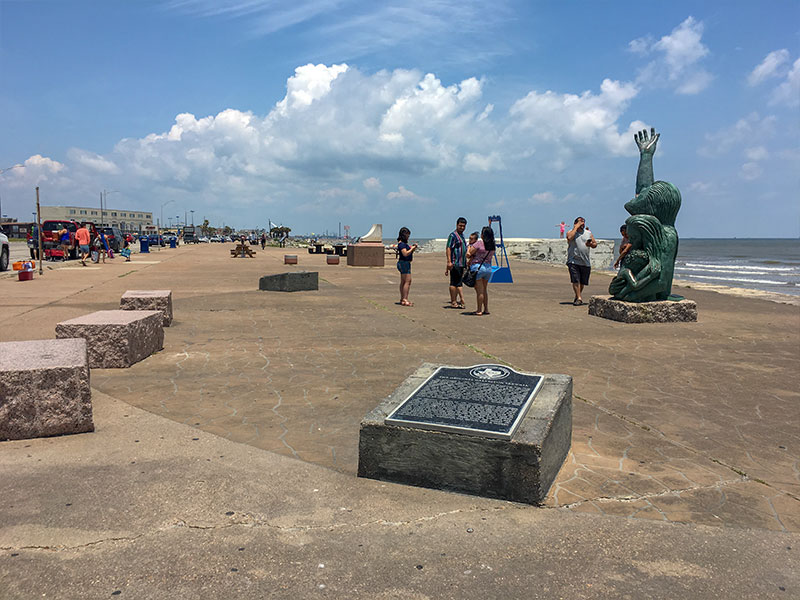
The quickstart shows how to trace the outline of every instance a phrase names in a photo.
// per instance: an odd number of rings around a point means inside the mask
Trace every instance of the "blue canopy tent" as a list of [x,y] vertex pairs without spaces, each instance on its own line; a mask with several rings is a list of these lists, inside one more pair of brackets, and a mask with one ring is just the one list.
[[492,266],[492,274],[489,280],[490,283],[513,283],[513,280],[503,238],[501,217],[499,215],[489,216],[489,225],[492,226],[495,221],[498,225],[498,233],[500,234],[495,236],[496,248],[494,259],[494,263]]

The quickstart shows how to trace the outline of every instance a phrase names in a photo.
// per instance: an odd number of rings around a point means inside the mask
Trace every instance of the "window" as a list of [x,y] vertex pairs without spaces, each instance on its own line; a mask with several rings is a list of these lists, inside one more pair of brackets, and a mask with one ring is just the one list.
[[116,217],[117,215],[117,213],[116,212],[112,212],[111,215],[112,217]]
[[95,210],[91,211],[91,215],[97,215],[97,211],[93,211]]
[[76,210],[74,209],[69,209],[69,214],[76,214]]
[[85,210],[80,210],[80,214],[82,215],[86,215],[87,213],[87,211]]

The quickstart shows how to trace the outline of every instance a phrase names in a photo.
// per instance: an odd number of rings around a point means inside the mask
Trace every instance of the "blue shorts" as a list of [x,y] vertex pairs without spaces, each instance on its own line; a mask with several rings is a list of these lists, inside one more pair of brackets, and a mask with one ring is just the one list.
[[474,264],[470,266],[470,272],[477,272],[476,279],[484,279],[489,280],[492,274],[492,269],[491,265],[485,264],[482,265],[478,264]]
[[89,254],[89,245],[87,244],[85,245],[80,245],[80,252],[84,254]]
[[402,274],[411,274],[411,261],[404,261],[401,260],[397,261],[397,270]]

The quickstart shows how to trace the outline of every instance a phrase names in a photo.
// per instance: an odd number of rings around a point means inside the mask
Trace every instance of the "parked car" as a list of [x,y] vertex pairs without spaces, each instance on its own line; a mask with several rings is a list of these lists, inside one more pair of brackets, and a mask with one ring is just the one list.
[[9,265],[10,247],[8,238],[4,232],[0,231],[0,271],[6,271]]
[[203,243],[209,243],[209,238],[205,236],[202,236],[198,238],[198,242]]
[[222,237],[218,235],[215,235],[210,237],[210,242],[216,242],[220,243],[224,240],[223,239]]
[[124,239],[129,243],[133,243],[135,240],[134,236],[130,233],[126,233],[122,235],[124,235]]
[[160,246],[165,246],[165,242],[162,235],[156,234],[152,234],[148,236],[148,241],[151,246],[159,245]]
[[123,235],[120,228],[111,226],[113,227],[104,227],[103,230],[104,235],[109,246],[114,252],[119,252],[122,246]]

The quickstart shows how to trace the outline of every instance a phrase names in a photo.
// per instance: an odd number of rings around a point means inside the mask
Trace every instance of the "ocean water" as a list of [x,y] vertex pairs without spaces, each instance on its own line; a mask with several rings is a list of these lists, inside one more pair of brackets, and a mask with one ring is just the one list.
[[675,266],[675,278],[690,281],[793,295],[800,295],[800,240],[794,239],[680,239],[678,254]]

